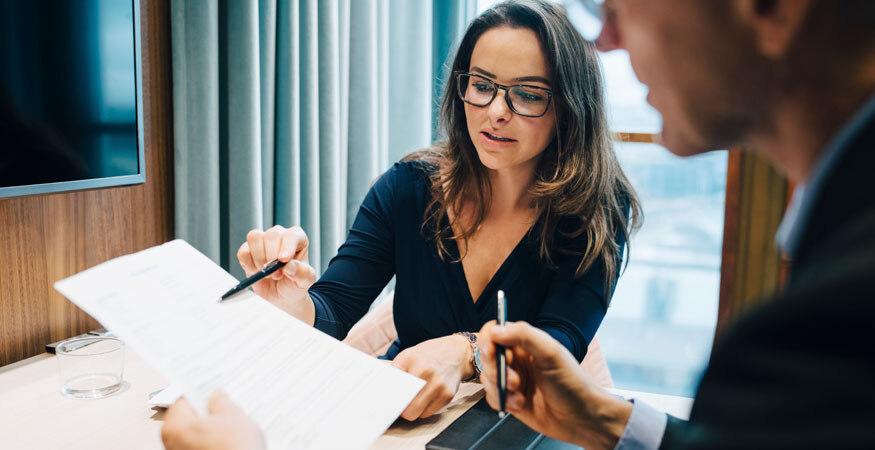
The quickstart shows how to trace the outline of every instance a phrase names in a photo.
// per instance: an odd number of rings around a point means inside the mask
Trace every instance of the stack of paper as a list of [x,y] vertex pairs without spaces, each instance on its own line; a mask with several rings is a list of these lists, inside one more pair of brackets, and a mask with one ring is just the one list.
[[183,389],[188,400],[203,412],[210,392],[221,388],[263,428],[270,448],[366,448],[384,432],[421,388],[424,382],[345,345],[286,314],[251,292],[244,293],[225,303],[217,303],[220,296],[238,281],[184,241],[177,240],[137,253],[115,259],[56,283],[56,289],[118,336],[150,365]]

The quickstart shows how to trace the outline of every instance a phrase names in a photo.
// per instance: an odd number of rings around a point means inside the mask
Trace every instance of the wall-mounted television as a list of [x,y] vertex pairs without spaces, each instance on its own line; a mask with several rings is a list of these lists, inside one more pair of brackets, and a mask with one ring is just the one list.
[[0,198],[142,183],[146,178],[143,139],[139,0],[0,0]]

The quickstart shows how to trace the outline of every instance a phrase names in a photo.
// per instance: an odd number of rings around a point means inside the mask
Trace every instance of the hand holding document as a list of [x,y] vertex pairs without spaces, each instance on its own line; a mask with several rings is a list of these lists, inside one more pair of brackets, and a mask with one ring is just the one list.
[[220,296],[238,281],[182,240],[178,240],[110,261],[56,283],[56,289],[122,339],[149,364],[181,388],[190,402],[202,411],[211,392],[221,388],[263,429],[270,448],[366,448],[383,433],[421,388],[424,382],[358,351],[295,319],[248,291],[225,303],[217,302]]

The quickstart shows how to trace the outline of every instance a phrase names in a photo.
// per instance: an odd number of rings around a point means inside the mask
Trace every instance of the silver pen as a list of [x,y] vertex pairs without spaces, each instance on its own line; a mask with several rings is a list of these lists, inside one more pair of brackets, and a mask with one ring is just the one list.
[[[503,345],[496,345],[496,363],[498,371],[499,405],[499,410],[498,414],[500,418],[504,418],[506,414],[507,382],[507,369],[505,349]],[[497,291],[497,325],[506,325],[506,298],[503,290]]]

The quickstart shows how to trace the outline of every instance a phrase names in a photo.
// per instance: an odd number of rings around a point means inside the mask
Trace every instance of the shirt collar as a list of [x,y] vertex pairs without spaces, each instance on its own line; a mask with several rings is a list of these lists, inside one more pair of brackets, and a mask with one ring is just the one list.
[[873,94],[861,108],[855,113],[853,117],[827,145],[807,180],[797,186],[790,203],[785,213],[776,235],[776,241],[779,247],[790,259],[795,255],[805,227],[808,223],[814,207],[813,203],[822,189],[823,184],[850,145],[852,140],[861,130],[868,123],[875,118],[875,94]]

